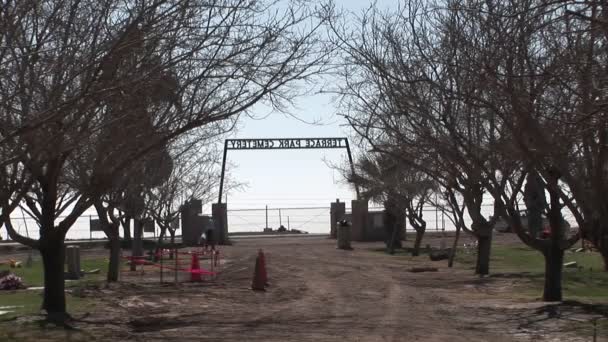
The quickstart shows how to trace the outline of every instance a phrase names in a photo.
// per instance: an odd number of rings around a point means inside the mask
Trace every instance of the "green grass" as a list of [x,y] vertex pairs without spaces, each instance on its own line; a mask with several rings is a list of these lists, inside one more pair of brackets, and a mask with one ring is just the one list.
[[[86,332],[81,330],[75,331],[68,330],[52,325],[46,325],[42,316],[38,317],[28,317],[26,321],[15,321],[16,317],[21,317],[25,315],[31,315],[39,313],[42,301],[42,290],[21,290],[19,291],[4,291],[0,292],[0,306],[16,306],[16,308],[10,308],[11,312],[0,316],[0,342],[9,341],[90,341],[95,340],[94,336],[88,336]],[[85,312],[89,312],[94,308],[95,304],[94,300],[87,298],[79,298],[66,294],[67,307],[70,314],[77,316]]]
[[[496,245],[492,245],[490,267],[491,277],[500,277],[518,279],[523,281],[518,281],[514,293],[526,297],[540,298],[544,284],[544,258],[541,253],[526,246],[520,245]],[[566,250],[564,257],[564,263],[576,260],[578,268],[563,268],[563,299],[599,302],[608,302],[608,272],[603,271],[603,261],[599,253],[593,252],[576,253]],[[476,258],[475,251],[471,250],[466,251],[459,249],[456,255],[455,262],[461,266],[474,271]],[[412,259],[409,249],[400,249],[395,251],[395,256]],[[421,248],[419,257],[428,260],[428,254],[425,248]],[[374,248],[373,252],[386,253],[386,248]]]
[[[41,315],[39,319],[35,315],[33,319],[28,317],[28,321],[16,323],[15,318],[34,315],[41,312],[42,296],[42,290],[19,290],[17,291],[0,291],[0,307],[12,307],[5,310],[10,312],[0,315],[0,342],[7,341],[69,340],[78,341],[91,341],[91,336],[85,336],[81,333],[74,333],[60,328],[44,325]],[[98,284],[104,280],[108,262],[102,258],[97,259],[81,259],[81,269],[88,270],[99,268],[101,274],[86,275],[79,280],[66,282],[66,288],[72,288],[88,285],[92,283]],[[29,287],[43,286],[43,272],[41,258],[36,256],[31,268],[23,267],[9,270],[22,278]],[[75,297],[66,292],[66,305],[69,313],[75,315],[91,310],[95,305],[95,299]],[[6,269],[4,264],[0,269]]]
[[[15,308],[9,308],[11,312],[0,316],[0,322],[8,320],[18,316],[39,313],[42,301],[42,290],[19,290],[17,291],[0,291],[0,307],[7,306],[15,306]],[[108,263],[105,257],[95,259],[81,259],[81,268],[86,271],[96,269],[100,269],[100,274],[88,274],[78,280],[72,281],[66,281],[66,287],[67,289],[94,284],[99,284],[105,280]],[[39,287],[43,286],[43,268],[41,258],[38,256],[34,258],[31,268],[25,267],[10,269],[9,270],[22,278],[25,284],[29,287]],[[69,312],[73,313],[91,305],[92,301],[65,294]],[[7,269],[5,265],[1,265],[0,269]],[[25,265],[25,260],[21,260]]]
[[[599,300],[604,301],[608,300],[608,272],[603,271],[603,262],[599,253],[574,253],[566,250],[564,257],[564,263],[573,261],[577,261],[577,268],[563,268],[563,298],[574,300]],[[522,294],[530,296],[540,296],[544,282],[544,258],[541,253],[526,246],[514,246],[494,245],[491,252],[490,269],[491,275],[496,276],[514,277],[519,276],[530,281],[529,285],[522,284]],[[457,254],[456,261],[473,269],[475,264],[475,256],[472,252],[468,254],[461,251]]]
[[[96,259],[81,259],[81,269],[88,271],[97,269],[101,270],[99,274],[88,274],[76,281],[70,281],[66,282],[66,287],[69,287],[81,285],[82,283],[104,281],[108,265],[107,258],[100,258]],[[35,287],[42,286],[44,277],[43,268],[41,258],[38,256],[33,259],[32,266],[28,268],[24,266],[20,268],[8,269],[12,272],[21,277],[26,285],[30,287]],[[6,265],[0,266],[0,270],[7,269]],[[25,260],[21,260],[23,265],[25,265]]]
[[[0,316],[0,322],[6,321],[19,316],[39,313],[42,302],[42,290],[20,290],[18,291],[4,291],[0,292],[0,307],[15,307],[6,310],[11,311],[11,312]],[[90,309],[93,304],[92,301],[85,298],[74,297],[66,293],[66,302],[69,312],[76,313],[86,309]]]

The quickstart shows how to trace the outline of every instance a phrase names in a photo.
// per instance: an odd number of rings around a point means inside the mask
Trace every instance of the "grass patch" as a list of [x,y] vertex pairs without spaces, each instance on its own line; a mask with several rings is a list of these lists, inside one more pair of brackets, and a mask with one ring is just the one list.
[[[16,317],[30,316],[38,314],[42,303],[42,291],[34,290],[22,290],[18,291],[6,291],[0,292],[0,306],[17,306],[10,309],[12,312],[6,314],[0,315],[0,342],[9,341],[91,341],[96,339],[82,330],[73,331],[52,325],[47,325],[44,321],[43,316],[26,317],[26,321],[16,321]],[[90,312],[95,307],[95,301],[88,298],[82,298],[76,297],[66,294],[67,309],[70,314],[77,316],[86,312]]]
[[[564,257],[564,263],[573,261],[577,262],[578,268],[564,268],[562,285],[564,298],[578,300],[599,300],[604,301],[608,300],[608,272],[603,271],[603,262],[599,253],[574,253],[566,250]],[[515,246],[493,245],[491,253],[490,267],[491,275],[498,277],[518,277],[529,280],[531,284],[521,289],[523,294],[529,296],[540,296],[544,283],[544,258],[541,253],[526,246]],[[473,269],[475,264],[476,253],[467,253],[460,250],[456,257],[457,262]]]
[[[517,284],[517,295],[536,298],[541,297],[544,284],[544,258],[541,253],[524,245],[502,245],[494,244],[491,251],[490,270],[492,277],[500,277],[526,280]],[[577,261],[577,268],[563,268],[563,295],[564,299],[598,302],[608,302],[608,272],[603,271],[603,261],[599,253],[593,252],[574,253],[566,250],[564,257],[564,263],[573,261]],[[476,259],[476,249],[465,249],[460,248],[457,252],[455,259],[456,264],[474,271]],[[410,248],[399,249],[395,251],[395,256],[401,257],[413,260],[417,258],[428,260],[428,251],[424,247],[420,249],[420,257],[412,257]],[[386,254],[386,248],[371,248],[372,252]]]
[[[0,307],[14,307],[5,310],[10,312],[0,316],[0,322],[6,321],[18,316],[35,314],[39,312],[41,307],[43,298],[41,290],[21,290],[17,291],[4,291],[0,292]],[[69,312],[74,313],[82,312],[86,309],[90,309],[93,302],[86,298],[74,297],[66,293],[66,302]]]
[[[42,302],[42,290],[20,290],[18,291],[0,291],[0,307],[15,307],[4,310],[0,308],[0,311],[11,311],[8,313],[0,315],[0,322],[5,322],[19,316],[35,314],[39,312]],[[73,288],[99,284],[105,280],[108,263],[105,258],[99,258],[95,259],[81,259],[81,268],[86,271],[96,269],[100,269],[100,274],[88,274],[78,280],[72,281],[66,281],[66,289],[73,289]],[[22,278],[25,284],[29,287],[39,287],[43,286],[44,280],[43,266],[40,256],[36,256],[33,260],[32,266],[10,269],[9,270]],[[66,302],[70,313],[77,313],[93,305],[93,301],[86,298],[73,297],[68,293],[66,293]],[[0,269],[6,269],[6,265],[2,265]],[[24,265],[26,260],[21,260]]]
[[[95,259],[81,259],[81,268],[86,271],[97,269],[101,270],[99,274],[88,274],[79,280],[66,282],[66,287],[70,287],[82,285],[83,283],[104,281],[107,271],[108,263],[107,258],[99,258]],[[26,285],[30,287],[34,287],[43,286],[44,280],[43,265],[40,255],[34,257],[33,262],[30,268],[23,266],[20,268],[9,269],[12,272],[21,277]],[[6,265],[2,265],[0,269],[8,269]],[[25,260],[20,260],[24,266],[25,264]]]

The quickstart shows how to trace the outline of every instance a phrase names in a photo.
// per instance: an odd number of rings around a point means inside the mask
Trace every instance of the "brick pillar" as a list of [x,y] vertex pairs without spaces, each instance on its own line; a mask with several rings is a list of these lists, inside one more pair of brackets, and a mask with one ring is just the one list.
[[201,219],[199,215],[202,211],[202,201],[200,200],[192,199],[184,204],[181,211],[182,227],[182,241],[185,245],[192,246],[197,245],[203,233],[204,227]]
[[352,215],[351,236],[353,241],[365,241],[366,235],[366,231],[369,219],[368,218],[368,202],[365,200],[352,200],[351,204],[352,208]]
[[227,203],[213,203],[212,206],[212,217],[214,221],[215,229],[215,235],[217,239],[217,243],[221,245],[229,244],[228,235],[227,209]]
[[330,208],[330,237],[334,239],[337,237],[337,222],[344,219],[345,211],[345,202],[339,202],[339,199],[336,199],[336,202],[332,202]]

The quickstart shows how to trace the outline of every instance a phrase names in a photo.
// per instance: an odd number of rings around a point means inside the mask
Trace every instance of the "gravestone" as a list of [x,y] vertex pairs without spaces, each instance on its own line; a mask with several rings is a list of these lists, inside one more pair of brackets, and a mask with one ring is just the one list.
[[81,274],[80,255],[80,251],[79,246],[70,245],[66,247],[66,257],[67,269],[66,278],[75,280],[80,278]]

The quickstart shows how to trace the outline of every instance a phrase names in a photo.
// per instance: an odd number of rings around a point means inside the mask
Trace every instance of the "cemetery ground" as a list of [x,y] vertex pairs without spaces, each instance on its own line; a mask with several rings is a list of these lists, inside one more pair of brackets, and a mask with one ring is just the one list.
[[[455,265],[451,270],[446,261],[432,262],[426,254],[413,258],[402,249],[392,256],[385,254],[381,243],[353,243],[354,251],[336,250],[335,241],[322,237],[256,238],[236,240],[234,245],[222,248],[225,262],[219,278],[200,283],[160,284],[157,271],[151,266],[143,273],[124,273],[121,282],[107,286],[103,280],[107,254],[105,249],[83,249],[82,256],[84,270],[100,268],[102,272],[67,284],[69,310],[74,318],[74,331],[42,324],[38,311],[41,301],[40,290],[24,290],[0,293],[0,306],[16,306],[11,313],[0,315],[0,341],[102,341],[107,340],[162,341],[513,341],[593,341],[595,320],[597,341],[608,341],[608,273],[603,271],[599,254],[587,252],[583,253],[566,252],[565,261],[577,261],[578,268],[564,268],[564,303],[545,303],[540,301],[543,282],[543,262],[541,254],[523,247],[512,234],[497,234],[492,251],[491,276],[482,278],[473,275],[474,250],[460,248]],[[259,248],[263,248],[266,255],[270,286],[266,292],[252,292],[250,288],[255,256]],[[40,258],[35,255],[33,268],[15,269],[29,286],[41,286]],[[436,234],[428,234],[423,245],[440,246],[442,237]],[[437,272],[410,273],[412,267],[437,267]],[[22,250],[0,257],[24,260],[27,256]],[[412,245],[411,239],[405,242],[406,249]],[[445,243],[450,246],[451,238],[445,238]],[[172,276],[167,274],[166,281],[172,282]],[[472,242],[465,238],[460,245]]]

